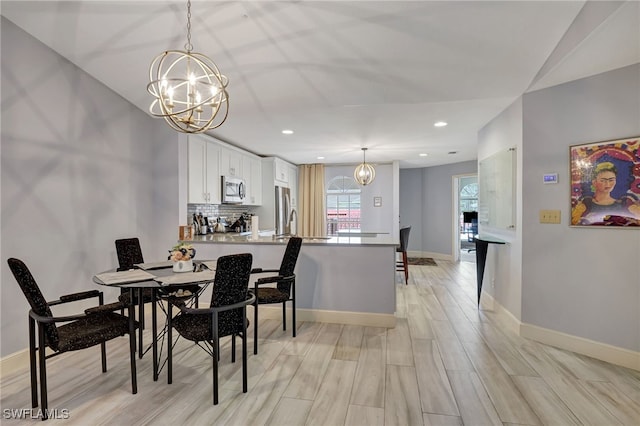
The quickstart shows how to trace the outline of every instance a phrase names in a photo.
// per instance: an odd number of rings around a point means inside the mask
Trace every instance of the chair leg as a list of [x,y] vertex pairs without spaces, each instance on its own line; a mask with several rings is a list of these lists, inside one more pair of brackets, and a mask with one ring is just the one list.
[[38,407],[37,382],[37,375],[36,352],[37,352],[35,330],[35,320],[29,316],[29,341],[30,349],[29,347],[30,357],[30,370],[31,388],[32,408]]
[[[214,356],[212,356],[213,361],[213,404],[216,405],[218,404],[218,354],[214,354]],[[215,342],[212,342],[212,347],[215,347]]]
[[173,344],[172,337],[172,306],[171,302],[167,302],[167,363],[167,383],[172,385],[172,348]]
[[101,344],[101,353],[102,367],[102,371],[104,374],[107,370],[106,353],[106,344],[107,343],[103,342]]
[[292,332],[293,337],[296,337],[296,311],[295,290],[295,280],[292,286],[292,300],[291,298],[292,304],[292,326],[293,334]]
[[286,302],[283,302],[282,305],[283,324],[283,331],[286,331]]
[[138,288],[138,302],[139,307],[138,308],[139,322],[138,351],[138,355],[140,359],[142,359],[144,350],[143,345],[143,340],[144,318],[144,307],[143,292],[143,288]]
[[218,372],[219,350],[220,346],[219,342],[218,329],[218,317],[216,312],[214,312],[212,318],[212,327],[211,334],[213,338],[212,348],[216,348],[217,353],[213,354],[212,359],[213,357],[213,404],[216,405],[218,404]]
[[232,337],[232,341],[231,358],[231,362],[234,363],[235,363],[236,344],[236,334],[233,334]]
[[[243,323],[242,346],[242,360],[243,382],[243,393],[246,393],[248,388],[247,383],[247,354],[246,335],[247,337],[246,331],[246,327],[247,323],[246,318],[246,306],[243,309]],[[235,335],[234,338],[235,340]]]
[[135,320],[133,302],[133,289],[130,287],[129,292],[130,302],[128,307],[129,327],[130,353],[131,382],[132,384],[132,394],[137,394],[137,381],[136,362],[135,353],[136,349],[136,345],[135,324]]
[[408,262],[407,253],[408,252],[404,251],[402,253],[403,260],[403,264],[405,277],[405,284],[409,285],[408,284]]
[[45,326],[38,324],[38,343],[39,357],[40,379],[41,406],[42,414],[42,420],[46,420],[48,417],[47,413],[48,405],[47,392],[46,369],[45,336],[43,327]]
[[254,305],[254,334],[253,338],[254,340],[254,354],[258,354],[258,306],[257,299]]

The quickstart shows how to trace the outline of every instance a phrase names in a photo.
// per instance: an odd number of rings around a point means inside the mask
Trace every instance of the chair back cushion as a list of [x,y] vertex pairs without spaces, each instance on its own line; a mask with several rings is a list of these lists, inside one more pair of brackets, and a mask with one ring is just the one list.
[[[14,276],[26,298],[34,313],[41,316],[52,317],[52,313],[46,300],[40,290],[35,280],[27,267],[21,260],[11,257],[8,261],[9,266]],[[45,337],[47,345],[55,351],[58,351],[59,337],[55,323],[44,324]]]
[[125,239],[119,239],[115,241],[116,251],[119,264],[118,270],[122,271],[132,269],[134,264],[140,263],[144,263],[144,261],[140,245],[138,238],[129,238]]
[[409,236],[411,228],[411,226],[407,227],[405,227],[400,229],[400,247],[399,252],[403,252],[407,251],[408,245]]
[[[249,282],[252,265],[252,255],[248,253],[244,254],[238,254],[219,257],[217,261],[216,272],[214,280],[214,287],[212,293],[211,307],[231,305],[247,300]],[[220,312],[219,317],[219,335],[223,336],[243,331],[243,321],[242,308]]]
[[[288,242],[282,261],[279,271],[279,275],[284,276],[290,276],[294,274],[294,270],[296,265],[302,242],[302,238],[298,237],[291,237]],[[285,282],[278,282],[277,287],[279,291],[289,294],[291,284],[290,280]]]

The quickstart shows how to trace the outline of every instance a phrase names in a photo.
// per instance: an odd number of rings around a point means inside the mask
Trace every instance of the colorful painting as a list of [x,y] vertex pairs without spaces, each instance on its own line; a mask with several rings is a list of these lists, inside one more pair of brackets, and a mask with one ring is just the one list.
[[640,137],[572,146],[570,148],[571,197],[571,226],[579,226],[634,227],[640,230]]

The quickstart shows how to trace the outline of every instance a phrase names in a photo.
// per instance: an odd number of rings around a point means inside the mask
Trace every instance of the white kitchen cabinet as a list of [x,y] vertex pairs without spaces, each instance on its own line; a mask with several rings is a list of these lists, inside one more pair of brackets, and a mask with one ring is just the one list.
[[197,204],[220,204],[220,176],[219,172],[220,150],[220,146],[207,140],[201,136],[193,135],[189,135],[187,147],[188,151],[188,203]]
[[298,210],[297,198],[298,200],[298,170],[297,166],[293,165],[288,165],[288,185],[290,189],[291,205],[294,209]]
[[277,157],[273,159],[274,163],[274,179],[276,182],[276,184],[286,184],[281,186],[286,186],[289,181],[289,164]]
[[241,177],[243,176],[242,167],[242,159],[243,155],[240,151],[222,146],[220,148],[220,176],[230,176]]
[[258,206],[262,204],[262,163],[260,158],[248,155],[243,155],[242,160],[242,174],[247,186],[247,195],[243,204]]

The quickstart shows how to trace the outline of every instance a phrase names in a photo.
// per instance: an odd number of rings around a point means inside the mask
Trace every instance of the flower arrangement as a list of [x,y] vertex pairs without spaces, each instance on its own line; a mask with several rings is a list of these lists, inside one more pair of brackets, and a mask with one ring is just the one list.
[[169,259],[175,262],[180,261],[189,261],[195,257],[196,251],[192,245],[183,243],[174,246],[169,252],[170,254]]

